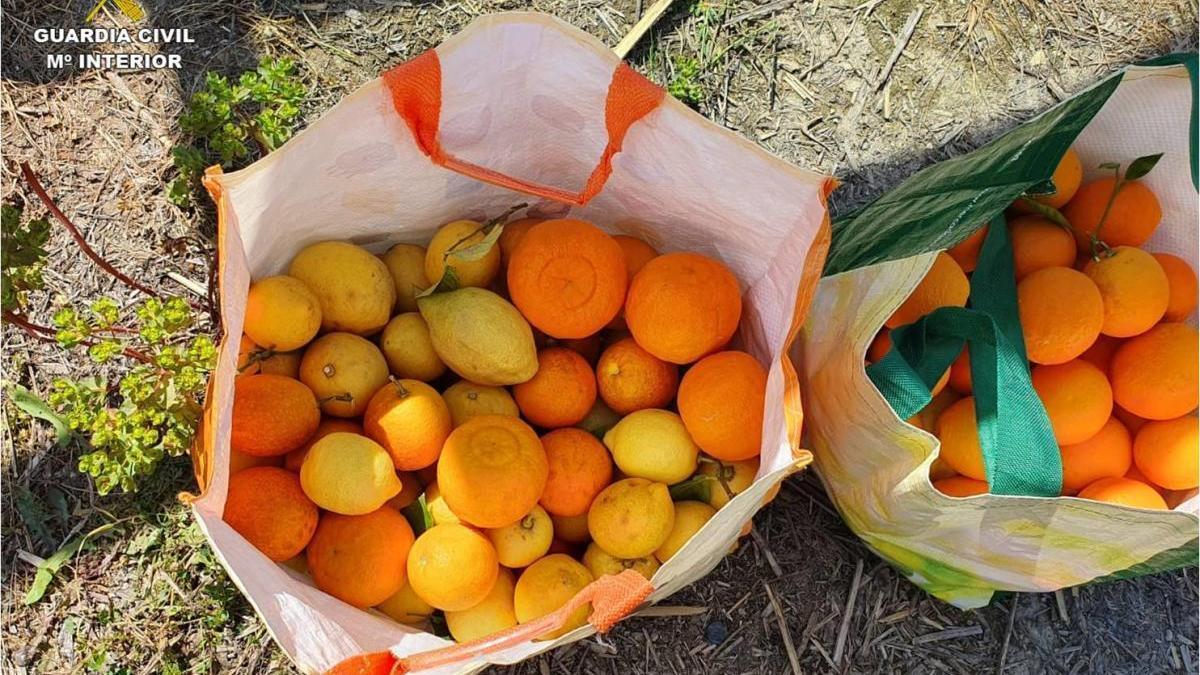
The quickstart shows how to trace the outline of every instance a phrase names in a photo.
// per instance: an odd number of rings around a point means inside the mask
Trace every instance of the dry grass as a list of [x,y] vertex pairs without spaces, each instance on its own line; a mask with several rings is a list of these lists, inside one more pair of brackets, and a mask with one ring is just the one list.
[[[846,184],[835,196],[835,209],[863,202],[922,166],[978,145],[1130,61],[1196,45],[1195,2],[870,0],[771,3],[677,4],[629,56],[635,67],[692,102],[702,113],[792,161],[836,175]],[[609,636],[590,640],[511,670],[522,673],[628,673],[956,672],[1068,673],[1196,671],[1197,587],[1195,570],[1067,591],[1060,610],[1054,596],[1018,596],[976,613],[959,612],[926,597],[862,547],[838,520],[812,476],[793,480],[757,520],[757,534],[704,580],[668,601],[694,611],[626,621]],[[167,271],[204,281],[212,250],[210,214],[177,209],[163,197],[182,104],[206,69],[234,73],[268,53],[297,59],[312,90],[304,112],[309,121],[375,74],[436,44],[480,14],[520,8],[550,12],[614,45],[644,9],[637,0],[563,2],[372,0],[333,2],[145,2],[154,25],[193,28],[197,43],[169,48],[185,57],[181,72],[47,73],[41,66],[45,48],[30,41],[33,27],[79,25],[87,3],[4,1],[2,119],[5,153],[0,178],[4,200],[30,200],[14,167],[28,160],[100,252],[122,269],[163,290],[185,292],[166,276]],[[73,467],[78,448],[58,449],[46,427],[31,425],[5,402],[2,464],[4,671],[60,673],[285,672],[290,667],[209,552],[173,495],[191,484],[186,462],[172,462],[140,496],[99,498]],[[44,323],[53,305],[106,292],[134,300],[55,232],[45,294],[30,309]],[[54,376],[76,372],[80,360],[5,326],[4,379],[43,393]],[[26,608],[20,599],[32,577],[31,556],[45,557],[78,534],[112,521],[118,525],[61,571],[44,600]]]

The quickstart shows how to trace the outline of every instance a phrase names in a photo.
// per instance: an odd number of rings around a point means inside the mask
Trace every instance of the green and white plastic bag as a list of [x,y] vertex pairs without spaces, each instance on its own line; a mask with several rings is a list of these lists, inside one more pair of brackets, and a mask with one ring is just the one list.
[[[925,169],[874,202],[836,220],[826,274],[795,348],[803,383],[808,439],[818,474],[847,524],[865,543],[929,593],[963,608],[987,605],[995,591],[1049,591],[1106,578],[1123,578],[1196,564],[1200,501],[1194,492],[1171,511],[1149,511],[1058,495],[1061,464],[1044,411],[1030,389],[1015,311],[1010,251],[1003,227],[991,227],[972,284],[971,309],[943,309],[893,335],[893,352],[872,368],[881,393],[864,366],[864,355],[876,332],[922,279],[939,251],[951,247],[987,222],[1003,223],[1003,210],[1021,194],[1046,192],[1054,168],[1068,147],[1074,147],[1084,164],[1084,181],[1100,176],[1099,164],[1164,153],[1145,180],[1161,201],[1164,219],[1145,249],[1176,254],[1197,267],[1198,219],[1196,180],[1195,54],[1170,56],[1130,67],[975,151]],[[999,423],[980,429],[992,494],[962,499],[946,497],[932,487],[928,472],[939,451],[936,437],[903,421],[924,404],[919,394],[952,360],[966,339],[970,339],[978,405],[991,406]]]

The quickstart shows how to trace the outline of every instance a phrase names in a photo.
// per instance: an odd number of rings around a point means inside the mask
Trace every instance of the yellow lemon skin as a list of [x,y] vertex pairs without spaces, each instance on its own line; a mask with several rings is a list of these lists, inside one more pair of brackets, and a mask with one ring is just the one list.
[[673,485],[687,478],[696,471],[699,453],[699,449],[688,433],[680,416],[667,410],[655,409],[642,409],[625,416],[604,435],[604,443],[611,451],[616,464],[625,475]]
[[554,533],[553,526],[549,516],[541,506],[534,506],[532,510],[520,520],[508,526],[486,530],[487,535],[496,549],[500,565],[511,568],[524,568],[546,554],[552,542]]
[[445,267],[449,266],[453,271],[459,287],[486,287],[494,280],[500,270],[501,254],[499,246],[493,245],[489,251],[477,260],[466,260],[452,256],[452,250],[460,251],[480,243],[485,239],[485,235],[481,230],[481,223],[469,220],[460,220],[448,223],[438,230],[430,242],[425,256],[425,274],[432,284],[437,283],[442,279]]
[[317,296],[300,280],[290,276],[280,275],[261,279],[250,284],[245,307],[244,332],[258,345],[276,351],[284,352],[299,349],[315,337],[322,324],[322,310]]
[[[514,607],[518,623],[527,623],[557,610],[564,605],[576,594],[593,581],[592,575],[584,565],[565,554],[553,554],[540,559],[528,567],[521,575],[517,582],[514,595]],[[591,607],[585,604],[571,615],[562,627],[537,637],[538,640],[550,640],[565,634],[585,624]]]
[[499,415],[519,418],[519,409],[512,395],[503,387],[484,385],[466,380],[461,380],[447,388],[442,395],[450,411],[453,426],[457,427],[474,417],[486,415]]
[[362,335],[377,333],[388,321],[395,303],[396,290],[392,277],[383,261],[359,246],[339,241],[324,241],[307,246],[294,257],[287,273],[303,282],[319,300],[321,312],[321,327],[325,332],[341,331]]
[[659,561],[665,563],[681,549],[694,534],[700,530],[703,526],[716,512],[712,506],[706,503],[695,501],[682,501],[675,504],[674,512],[675,516],[671,533],[654,554]]
[[445,612],[446,624],[453,638],[459,642],[468,642],[517,625],[514,607],[515,579],[512,570],[501,568],[491,591],[481,602],[465,610]]
[[447,368],[434,349],[426,323],[419,313],[409,312],[394,317],[385,327],[380,337],[380,347],[391,373],[397,377],[418,380],[428,382],[441,376]]
[[364,338],[350,333],[336,332],[323,335],[309,345],[300,362],[299,379],[313,391],[324,413],[337,417],[357,417],[362,415],[374,393],[388,381],[388,369],[387,362],[377,346]]
[[310,499],[323,509],[345,515],[361,515],[375,511],[400,492],[402,487],[388,453],[379,445],[364,436],[346,432],[336,432],[319,439],[309,450],[300,469],[301,486]]
[[604,551],[617,558],[632,559],[651,555],[666,541],[674,526],[675,510],[667,485],[641,478],[627,478],[614,483],[598,494],[588,512],[588,529],[592,538]]
[[652,555],[634,559],[620,559],[610,555],[593,542],[589,544],[582,557],[582,561],[596,579],[609,575],[617,575],[627,569],[633,569],[650,581],[660,566],[659,560]]
[[451,523],[462,523],[461,519],[451,510],[441,494],[436,482],[427,485],[425,492],[426,508],[435,525]]
[[551,515],[554,533],[557,538],[567,543],[580,544],[589,542],[591,537],[588,527],[588,516],[586,512],[577,516],[563,516]]
[[375,608],[399,623],[415,626],[424,624],[436,609],[416,595],[410,584],[406,583],[401,589],[380,604]]
[[513,305],[496,294],[480,288],[461,288],[454,291],[429,295],[418,300],[419,309],[428,326],[433,347],[442,361],[462,378],[482,384],[497,386],[506,386],[528,381],[536,372],[538,367],[536,347],[530,325]]
[[381,258],[393,279],[396,295],[395,310],[399,312],[411,312],[417,310],[416,295],[428,288],[431,284],[425,273],[425,266],[426,249],[422,246],[410,244],[397,244],[388,250]]
[[757,457],[749,460],[737,461],[705,461],[700,464],[699,474],[710,476],[708,504],[714,508],[719,509],[729,502],[731,498],[749,488],[754,480],[759,468],[759,461]]
[[500,570],[494,548],[485,536],[476,530],[461,524],[437,524],[420,535],[411,548],[407,562],[407,571],[409,582],[418,596],[433,607],[447,611],[459,611],[471,608],[486,598],[495,583]]

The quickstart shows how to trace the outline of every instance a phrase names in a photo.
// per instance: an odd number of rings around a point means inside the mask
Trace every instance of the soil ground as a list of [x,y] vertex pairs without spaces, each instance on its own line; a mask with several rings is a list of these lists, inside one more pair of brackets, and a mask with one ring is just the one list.
[[[833,196],[835,212],[861,204],[926,164],[972,149],[1131,61],[1196,47],[1197,6],[1194,2],[838,0],[696,5],[680,0],[629,55],[634,67],[689,100],[700,112],[795,163],[837,176],[845,185]],[[614,630],[509,670],[521,673],[920,673],[1140,673],[1197,672],[1198,595],[1196,569],[1042,595],[1009,595],[982,611],[960,612],[922,594],[859,544],[832,510],[814,475],[791,479],[777,500],[756,518],[756,534],[703,580],[666,601],[677,615],[629,619]],[[81,26],[90,2],[3,0],[3,160],[0,176],[4,202],[24,201],[30,216],[43,213],[19,175],[17,162],[28,161],[103,257],[144,282],[171,293],[188,292],[166,276],[169,271],[204,284],[211,258],[212,214],[175,207],[165,197],[180,112],[207,70],[234,75],[267,55],[294,57],[309,88],[302,116],[306,123],[377,73],[436,44],[481,14],[521,8],[549,12],[614,45],[644,11],[640,0],[363,0],[324,2],[143,1],[151,26],[192,29],[195,43],[162,47],[184,58],[180,71],[48,71],[34,28]],[[18,413],[6,396],[3,412],[3,673],[291,673],[291,667],[215,560],[175,495],[194,486],[186,459],[170,460],[138,495],[101,497],[75,467],[80,446],[57,447],[51,429]],[[28,315],[46,324],[53,307],[107,293],[129,303],[135,297],[80,254],[63,230],[55,228],[46,275],[48,291],[34,296]],[[4,325],[4,379],[44,396],[53,378],[86,370],[79,357]],[[57,572],[42,601],[22,604],[36,565],[78,535],[111,524]],[[106,9],[98,25],[120,25],[123,19]]]

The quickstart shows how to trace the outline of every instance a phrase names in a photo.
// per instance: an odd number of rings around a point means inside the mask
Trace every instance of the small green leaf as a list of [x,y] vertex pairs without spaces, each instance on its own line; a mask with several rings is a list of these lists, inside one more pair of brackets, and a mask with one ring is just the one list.
[[70,442],[71,433],[66,421],[53,411],[47,403],[23,387],[14,384],[10,389],[9,395],[14,404],[21,410],[32,417],[48,422],[53,426],[57,437],[56,441],[59,447],[64,447]]
[[1137,180],[1147,175],[1156,165],[1163,156],[1164,152],[1137,158],[1131,163],[1126,171],[1124,179],[1127,181]]
[[418,499],[401,510],[401,512],[409,522],[414,532],[417,536],[429,529],[434,525],[432,517],[427,507],[426,503],[425,496],[421,495]]
[[33,580],[24,598],[24,604],[29,605],[36,603],[43,597],[54,577],[64,564],[74,557],[88,543],[95,537],[115,527],[117,523],[108,523],[70,541],[51,556],[39,564]]
[[673,501],[699,501],[707,503],[710,498],[716,479],[709,475],[699,474],[670,486],[669,491]]
[[435,284],[415,295],[415,299],[419,299],[437,293],[449,292],[458,289],[460,285],[457,276],[452,267],[444,266],[443,277]]
[[459,248],[453,247],[446,253],[446,260],[457,260],[471,262],[480,260],[489,253],[499,240],[504,228],[504,224],[496,224],[490,229],[482,240],[472,245]]

